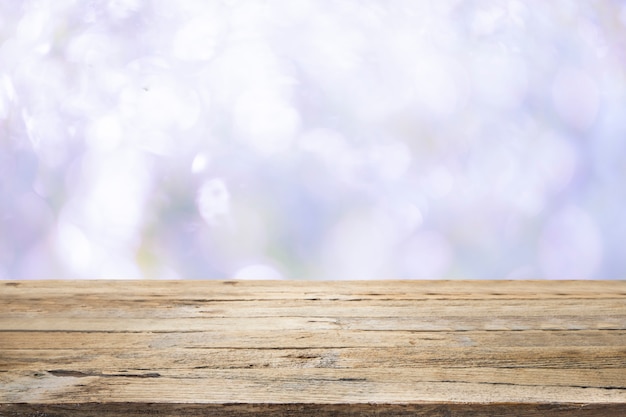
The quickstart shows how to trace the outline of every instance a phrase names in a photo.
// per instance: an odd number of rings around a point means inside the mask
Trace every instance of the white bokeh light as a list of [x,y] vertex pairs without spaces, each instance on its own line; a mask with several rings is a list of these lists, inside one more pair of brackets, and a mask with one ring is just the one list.
[[601,262],[603,254],[603,247],[601,238],[594,220],[583,210],[574,206],[569,206],[554,214],[548,221],[542,232],[539,249],[542,270],[546,278],[577,279],[587,279],[593,276]]
[[278,280],[283,279],[283,276],[275,269],[270,266],[262,264],[253,264],[242,268],[235,273],[233,277],[235,279],[258,280]]
[[333,279],[349,280],[354,279],[372,279],[383,275],[390,256],[393,245],[398,239],[398,233],[393,226],[391,219],[379,210],[369,210],[361,213],[352,213],[342,218],[329,235],[324,247],[324,261],[327,265],[326,269],[334,272]]
[[57,245],[58,255],[72,273],[72,275],[79,276],[89,275],[93,262],[92,244],[80,228],[70,223],[62,222],[58,224]]
[[565,67],[557,73],[552,90],[554,105],[557,112],[564,122],[570,126],[577,129],[584,130],[589,129],[596,119],[599,108],[600,100],[598,88],[594,79],[582,70],[575,68]]
[[198,191],[197,200],[198,209],[203,219],[210,225],[215,225],[225,216],[229,214],[230,208],[230,195],[227,187],[223,180],[219,179],[211,179],[202,184]]
[[155,0],[29,1],[0,3],[0,273],[7,278],[95,277],[154,278],[301,278],[305,279],[440,278],[622,278],[626,273],[621,246],[626,123],[625,8],[618,0],[585,3],[569,0],[528,4],[520,0],[354,1],[331,3],[308,0],[246,1]]
[[418,233],[409,240],[404,246],[401,252],[402,256],[400,262],[401,268],[400,275],[403,277],[410,277],[426,279],[431,279],[434,277],[445,276],[453,257],[452,249],[446,238],[437,232],[428,231]]
[[195,18],[184,24],[182,28],[178,30],[174,38],[173,45],[173,52],[174,56],[182,60],[189,61],[206,61],[210,59],[214,56],[217,45],[221,27],[221,23],[218,16],[209,15],[207,16],[200,16]]
[[242,94],[235,104],[234,114],[236,129],[241,139],[262,154],[269,155],[279,152],[288,150],[298,131],[300,123],[300,117],[297,110],[279,98],[273,91],[253,89]]

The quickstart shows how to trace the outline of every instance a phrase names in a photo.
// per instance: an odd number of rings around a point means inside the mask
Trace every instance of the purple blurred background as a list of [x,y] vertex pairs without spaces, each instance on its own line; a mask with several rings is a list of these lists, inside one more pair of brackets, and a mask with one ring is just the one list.
[[626,278],[626,252],[626,3],[615,0],[582,1],[323,0],[151,0],[0,0],[0,279],[63,278],[289,278],[298,279],[471,278]]

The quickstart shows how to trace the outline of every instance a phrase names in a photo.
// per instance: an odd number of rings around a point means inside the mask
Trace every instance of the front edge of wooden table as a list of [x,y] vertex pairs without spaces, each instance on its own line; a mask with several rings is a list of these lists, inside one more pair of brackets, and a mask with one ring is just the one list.
[[589,416],[626,415],[626,283],[622,281],[69,281],[0,281],[0,416],[267,416]]

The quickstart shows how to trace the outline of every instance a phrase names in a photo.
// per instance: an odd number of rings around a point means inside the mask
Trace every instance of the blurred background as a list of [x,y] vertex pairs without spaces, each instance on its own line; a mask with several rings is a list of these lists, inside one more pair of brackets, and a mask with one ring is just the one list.
[[459,0],[79,0],[0,0],[0,277],[6,279],[61,278],[240,279],[531,278],[626,278],[626,3],[619,0],[577,1]]

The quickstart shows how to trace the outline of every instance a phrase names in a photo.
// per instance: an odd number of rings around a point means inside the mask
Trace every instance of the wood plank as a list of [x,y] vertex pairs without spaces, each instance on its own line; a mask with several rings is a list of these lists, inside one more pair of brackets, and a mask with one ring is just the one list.
[[[269,281],[160,281],[138,280],[129,281],[101,280],[73,281],[72,296],[107,297],[113,300],[128,299],[149,299],[226,300],[324,299],[339,300],[377,299],[381,300],[396,299],[416,300],[421,299],[531,299],[554,298],[572,299],[607,298],[626,298],[626,281],[593,281],[593,286],[587,281],[432,281],[427,280],[411,281],[303,281]],[[53,296],[67,297],[67,288],[63,281],[5,281],[0,297],[7,299],[15,298],[42,299]]]
[[581,309],[585,309],[586,316],[626,315],[626,300],[618,298],[565,300],[561,299],[515,300],[491,299],[487,305],[483,300],[400,300],[354,300],[350,301],[312,300],[258,300],[236,301],[196,301],[168,299],[165,309],[162,300],[123,300],[109,299],[105,305],[95,304],[90,299],[74,297],[48,297],[45,302],[33,300],[15,299],[3,301],[4,306],[0,314],[0,319],[32,318],[43,315],[50,318],[68,317],[95,318],[103,317],[128,318],[157,318],[161,319],[247,317],[377,317],[422,317],[426,316],[449,317],[467,316],[480,317],[492,315],[496,312],[500,316],[529,316],[536,317],[577,315]]
[[74,416],[79,417],[113,417],[126,416],[131,417],[154,416],[173,416],[196,417],[216,416],[233,417],[290,417],[313,416],[354,417],[478,417],[482,416],[499,417],[521,416],[528,417],[542,417],[546,416],[565,417],[594,417],[621,416],[625,412],[622,403],[587,404],[564,404],[556,402],[543,404],[523,403],[514,404],[506,403],[451,403],[443,405],[441,403],[389,404],[382,405],[373,402],[350,404],[348,408],[343,404],[328,404],[302,403],[284,404],[262,403],[230,403],[226,404],[214,403],[197,404],[191,403],[110,403],[104,410],[99,403],[86,402],[71,404],[40,404],[0,405],[0,413],[4,412],[9,416],[56,417]]
[[618,281],[366,281],[358,282],[248,281],[0,281],[0,416],[59,416],[168,415],[202,416],[269,415],[434,416],[533,415],[585,416],[626,415],[626,282]]
[[210,370],[171,374],[146,371],[118,374],[82,372],[60,369],[34,374],[25,373],[14,375],[9,382],[0,373],[0,381],[3,385],[3,396],[8,402],[45,403],[67,403],[101,401],[112,402],[142,402],[187,403],[306,403],[331,404],[341,402],[350,403],[415,403],[417,398],[422,402],[493,402],[545,403],[554,402],[585,404],[626,401],[623,386],[606,386],[604,382],[624,379],[607,372],[574,373],[563,371],[513,370],[495,372],[489,369],[422,369],[418,372],[413,370],[377,368],[363,369],[310,369],[299,369]]
[[175,349],[140,351],[130,352],[126,349],[92,349],[87,353],[70,349],[23,349],[7,351],[2,355],[7,364],[0,363],[0,372],[18,367],[23,370],[34,371],[48,367],[52,364],[90,372],[100,369],[106,364],[106,369],[116,373],[129,367],[129,359],[132,358],[132,369],[213,369],[316,368],[353,369],[374,367],[379,368],[416,368],[420,369],[435,365],[447,368],[470,366],[475,367],[506,368],[561,369],[568,366],[573,369],[626,369],[626,346],[616,347],[593,347],[560,348],[553,347],[449,348],[330,348],[278,349],[242,348],[207,348],[186,349],[182,347]]
[[174,348],[247,348],[251,346],[261,349],[275,348],[288,349],[313,348],[406,347],[436,348],[477,347],[561,347],[621,347],[626,345],[626,331],[581,330],[577,331],[545,331],[541,330],[519,331],[426,332],[400,331],[361,331],[355,330],[297,331],[284,330],[277,332],[269,332],[256,330],[242,331],[238,329],[229,329],[223,332],[169,332],[165,333],[143,332],[128,333],[110,332],[47,332],[5,331],[0,338],[0,350],[23,349],[61,349],[84,350],[96,349],[106,346],[111,349],[146,349],[157,350]]
[[184,318],[172,320],[157,318],[124,318],[120,319],[103,317],[95,318],[69,317],[43,317],[0,319],[0,324],[4,330],[13,331],[89,331],[112,332],[167,332],[186,331],[190,332],[207,331],[227,332],[231,329],[260,330],[270,332],[288,330],[314,331],[331,330],[396,331],[463,331],[486,330],[501,331],[542,330],[626,330],[626,316],[619,313],[615,315],[586,316],[582,314],[565,316],[528,317],[511,315],[507,316],[492,315],[479,317],[455,316],[439,317],[435,316],[413,317],[350,317],[344,318],[331,316],[301,317],[198,318]]

